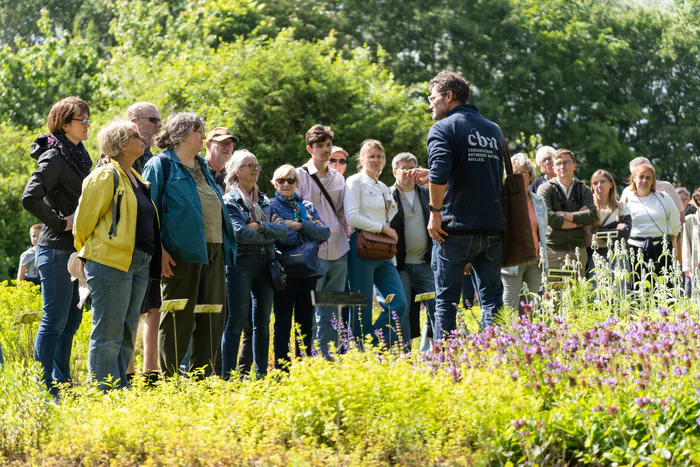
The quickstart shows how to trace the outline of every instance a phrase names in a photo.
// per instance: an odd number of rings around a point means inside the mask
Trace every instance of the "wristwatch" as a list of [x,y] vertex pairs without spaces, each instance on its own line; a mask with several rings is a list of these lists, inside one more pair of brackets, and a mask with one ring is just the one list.
[[429,211],[432,212],[440,213],[442,209],[442,207],[438,208],[434,207],[430,204],[428,204]]

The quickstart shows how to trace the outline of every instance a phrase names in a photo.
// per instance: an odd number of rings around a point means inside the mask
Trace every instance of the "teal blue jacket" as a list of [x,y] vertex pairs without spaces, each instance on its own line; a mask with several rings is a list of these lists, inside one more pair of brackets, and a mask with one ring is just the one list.
[[[158,210],[160,222],[161,239],[165,248],[175,259],[190,263],[209,264],[205,237],[203,212],[195,181],[172,149],[163,153],[170,158],[170,171],[167,180],[164,180],[164,172],[160,157],[154,157],[148,161],[143,170],[143,177],[151,183],[151,197]],[[237,247],[234,231],[221,195],[210,173],[205,159],[197,154],[196,158],[209,184],[217,195],[222,206],[223,246],[226,266],[234,266]]]

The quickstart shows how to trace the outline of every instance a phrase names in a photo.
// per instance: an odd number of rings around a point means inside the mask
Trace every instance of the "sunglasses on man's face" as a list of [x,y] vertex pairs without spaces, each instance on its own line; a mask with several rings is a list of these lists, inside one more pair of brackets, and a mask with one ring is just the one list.
[[297,182],[296,178],[279,178],[275,181],[281,186],[284,185],[285,182],[290,185],[292,185],[296,183]]
[[345,158],[341,159],[330,158],[329,161],[332,164],[336,164],[345,165],[347,164],[347,160]]
[[161,122],[161,119],[157,117],[139,117],[142,119],[147,119],[150,123],[155,124]]

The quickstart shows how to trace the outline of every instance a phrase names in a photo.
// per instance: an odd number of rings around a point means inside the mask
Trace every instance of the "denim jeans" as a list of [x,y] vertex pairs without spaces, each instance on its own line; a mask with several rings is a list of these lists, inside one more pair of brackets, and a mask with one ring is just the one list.
[[[274,302],[274,310],[275,316],[273,345],[276,368],[285,368],[285,362],[289,362],[290,342],[290,337],[292,333],[292,317],[299,330],[294,329],[294,336],[298,340],[303,336],[302,341],[307,355],[311,355],[312,329],[314,316],[312,302],[310,294],[316,287],[318,278],[312,278],[289,279],[285,290],[277,293]],[[296,342],[296,355],[301,358],[300,345]]]
[[70,361],[73,339],[80,325],[82,318],[82,313],[78,306],[78,281],[71,281],[70,275],[67,269],[67,264],[72,252],[36,245],[36,265],[40,275],[43,306],[43,316],[37,332],[34,351],[36,360],[40,362],[44,370],[44,380],[50,390],[53,382],[65,382],[70,381]]
[[[348,272],[351,290],[364,293],[366,298],[365,305],[351,308],[349,323],[354,337],[362,344],[365,335],[372,334],[374,344],[378,343],[378,334],[382,335],[385,343],[389,346],[398,342],[397,325],[403,322],[408,313],[408,306],[403,287],[397,270],[391,260],[366,260],[359,257],[356,252],[355,235],[353,232],[350,241],[350,248],[348,266]],[[377,292],[377,297],[382,309],[377,321],[373,323],[372,314],[373,290]],[[385,297],[391,294],[395,295],[389,306],[383,302]],[[402,332],[402,341],[404,345],[408,344],[409,335]],[[392,314],[396,314],[396,319],[392,319]]]
[[501,280],[502,235],[500,233],[491,235],[448,236],[442,244],[433,242],[432,264],[436,279],[436,339],[447,338],[456,328],[457,304],[459,300],[464,273],[465,265],[471,263],[480,299],[481,311],[481,328],[485,329],[493,324],[493,320],[503,304],[503,288]]
[[468,275],[464,275],[462,281],[462,304],[465,309],[468,309],[477,304],[479,298],[475,298],[475,293],[477,289],[475,282],[475,278],[473,273]]
[[[338,315],[338,307],[334,306],[317,306],[315,311],[314,330],[314,341],[318,340],[320,349],[324,356],[328,356],[328,343],[334,342],[337,350],[339,348],[338,335],[338,325],[342,318]],[[340,258],[332,261],[319,259],[326,272],[324,276],[318,280],[316,287],[316,291],[331,292],[343,292],[346,290],[348,270],[348,259],[347,253]],[[336,324],[332,324],[335,320]]]
[[238,370],[237,365],[241,334],[246,324],[251,304],[251,291],[256,300],[256,305],[253,310],[253,355],[256,374],[260,377],[267,374],[269,346],[269,329],[270,315],[275,291],[270,273],[267,254],[263,253],[238,255],[236,259],[236,266],[226,266],[226,292],[228,304],[228,314],[222,338],[222,371],[225,378],[229,376],[232,370]]
[[[92,298],[93,323],[88,350],[88,366],[90,373],[98,383],[101,390],[128,387],[127,368],[134,349],[133,337],[137,328],[142,303],[148,286],[151,256],[135,247],[129,271],[125,272],[88,259],[85,265],[85,274]],[[111,385],[106,383],[111,377]]]
[[[406,298],[411,298],[411,287],[413,286],[417,294],[427,293],[435,291],[435,283],[433,271],[429,264],[406,264],[405,269],[399,272]],[[435,315],[435,299],[431,299],[424,302],[426,306],[428,325],[433,328],[433,335],[435,335],[434,317]],[[408,316],[402,321],[402,333],[407,333],[410,337],[410,329]],[[426,340],[426,336],[423,336],[422,342]]]

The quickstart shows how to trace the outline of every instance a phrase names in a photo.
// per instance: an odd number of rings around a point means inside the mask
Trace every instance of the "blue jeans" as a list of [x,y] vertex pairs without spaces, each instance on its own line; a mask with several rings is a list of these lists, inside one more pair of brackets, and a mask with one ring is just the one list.
[[468,275],[464,275],[462,281],[462,304],[465,309],[468,309],[475,305],[476,305],[475,292],[477,288],[475,284],[475,277],[473,273]]
[[82,313],[78,306],[79,298],[77,281],[71,281],[70,275],[67,269],[67,264],[72,252],[36,245],[36,265],[40,275],[43,306],[43,316],[37,332],[34,351],[36,360],[41,363],[44,370],[43,378],[50,390],[54,382],[70,382],[70,361],[73,339],[80,325],[82,318]]
[[[433,272],[430,264],[405,264],[405,269],[398,272],[403,285],[405,295],[407,299],[411,297],[411,287],[413,286],[417,294],[421,294],[435,291],[435,281]],[[433,336],[436,331],[434,326],[435,306],[435,299],[431,299],[424,302],[426,306],[428,322],[427,324],[433,328]],[[410,336],[410,327],[408,314],[401,324],[402,332]],[[426,340],[424,335],[422,340]]]
[[436,279],[436,328],[435,339],[447,338],[456,328],[457,305],[459,301],[465,265],[471,263],[481,304],[481,328],[485,329],[493,324],[493,318],[503,306],[503,286],[501,280],[502,236],[500,233],[492,235],[448,236],[442,244],[433,242],[432,265]]
[[[92,298],[93,323],[88,350],[88,369],[102,390],[128,387],[127,368],[134,349],[133,337],[137,329],[141,306],[148,286],[151,256],[135,247],[130,268],[125,272],[88,259],[85,264],[85,274]],[[110,380],[112,384],[104,384]]]
[[[339,346],[338,335],[338,325],[342,318],[341,316],[336,316],[338,313],[338,308],[334,306],[317,306],[315,311],[314,330],[314,341],[318,340],[320,349],[324,356],[328,356],[328,343],[334,342],[337,350]],[[316,291],[331,292],[343,292],[346,290],[348,270],[348,264],[347,253],[340,258],[332,261],[320,259],[321,264],[326,271],[325,275],[317,281]],[[331,322],[336,321],[335,327]]]
[[[378,343],[377,331],[381,333],[386,344],[390,346],[399,341],[396,333],[397,323],[401,324],[408,316],[408,306],[399,274],[391,260],[364,260],[357,255],[355,243],[355,234],[353,233],[350,239],[350,249],[348,265],[350,289],[364,293],[366,298],[366,305],[352,308],[350,312],[350,325],[354,337],[362,342],[366,334],[372,334],[374,344]],[[382,311],[376,322],[372,324],[372,313],[373,287],[377,294],[378,301],[382,307]],[[410,335],[402,331],[402,344],[408,344]],[[384,297],[394,293],[393,301],[388,305],[384,303]],[[396,319],[392,319],[391,313],[396,313]]]
[[275,291],[269,269],[268,257],[265,253],[237,255],[236,266],[226,266],[226,291],[228,306],[228,314],[222,338],[222,374],[226,379],[232,370],[237,370],[238,355],[241,337],[244,328],[248,317],[252,293],[256,300],[252,318],[253,326],[253,356],[256,374],[260,377],[267,373],[269,348],[269,329],[270,317]]

